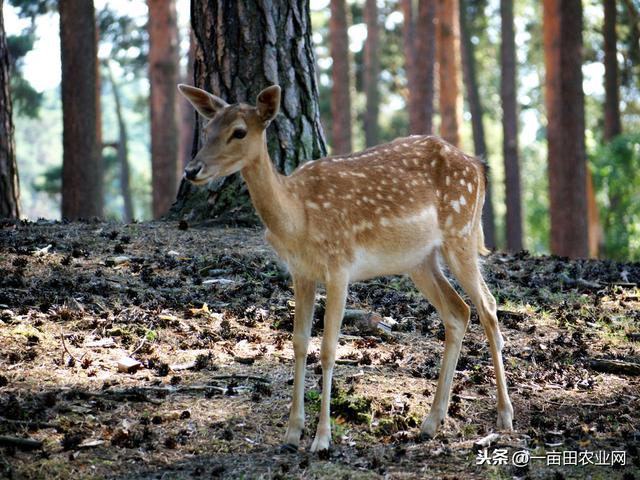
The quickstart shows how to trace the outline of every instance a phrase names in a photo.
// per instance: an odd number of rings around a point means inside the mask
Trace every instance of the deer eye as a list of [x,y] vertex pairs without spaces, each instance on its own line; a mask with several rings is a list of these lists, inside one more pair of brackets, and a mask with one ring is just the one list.
[[237,139],[241,139],[245,137],[247,133],[246,130],[241,129],[237,129],[233,131],[232,137]]

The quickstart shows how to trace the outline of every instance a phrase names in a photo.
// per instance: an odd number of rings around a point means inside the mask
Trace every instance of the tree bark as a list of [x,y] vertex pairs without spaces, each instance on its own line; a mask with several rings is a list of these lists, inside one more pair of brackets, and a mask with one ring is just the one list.
[[365,141],[367,147],[379,144],[378,126],[379,106],[379,98],[378,79],[380,71],[379,48],[379,31],[378,10],[376,0],[366,0],[364,14],[367,27],[367,37],[364,47],[364,81],[366,100],[366,110],[364,119]]
[[[461,48],[463,79],[466,86],[467,97],[471,116],[472,127],[475,155],[486,161],[487,153],[483,120],[484,110],[480,97],[477,81],[475,51],[471,40],[470,29],[470,20],[467,14],[467,0],[460,0],[460,18]],[[482,219],[486,247],[492,249],[496,247],[495,240],[495,231],[494,212],[492,203],[490,170],[487,175],[488,179],[486,188]]]
[[347,20],[345,0],[330,0],[331,14],[329,22],[329,31],[330,51],[332,59],[332,80],[333,80],[331,101],[332,123],[332,154],[343,154],[352,152],[350,83],[349,60],[349,44],[347,28]]
[[404,17],[403,26],[403,39],[404,65],[406,78],[407,94],[407,107],[409,118],[409,129],[412,134],[417,133],[418,104],[415,97],[417,92],[415,78],[415,31],[413,7],[413,0],[401,0],[400,6]]
[[[604,24],[603,28],[604,46],[604,63],[605,71],[604,75],[605,87],[604,122],[604,140],[609,141],[622,133],[620,113],[619,84],[618,75],[616,17],[617,17],[616,0],[604,0]],[[589,227],[589,249],[591,257],[597,257],[604,242],[604,236],[600,220],[599,213],[595,199],[595,194],[591,172],[587,168],[587,184]],[[620,201],[616,198],[610,198],[610,204],[615,205]]]
[[431,134],[433,130],[434,70],[436,50],[435,46],[436,36],[435,20],[436,10],[435,0],[420,0],[418,6],[418,14],[415,29],[415,87],[416,92],[414,100],[416,103],[417,115],[415,119],[415,125],[411,127],[412,133],[421,134]]
[[152,207],[154,218],[159,218],[167,213],[174,200],[178,181],[177,174],[178,138],[176,106],[176,97],[178,78],[178,46],[177,19],[175,0],[148,0],[149,64],[151,119],[152,196]]
[[[95,17],[95,41],[94,45],[95,65],[95,105],[96,103],[95,112],[96,118],[95,122],[96,132],[96,136],[95,140],[96,144],[96,154],[101,165],[103,165],[103,160],[102,156],[103,152],[102,111],[101,97],[102,87],[101,68],[100,61],[98,57],[98,50],[100,42],[99,20]],[[104,206],[104,198],[102,198],[104,192],[101,192],[101,201],[102,209]]]
[[586,160],[584,130],[584,96],[582,88],[582,6],[580,0],[544,0],[543,30],[546,74],[546,99],[551,231],[551,250],[554,254],[575,258],[588,256],[588,239],[586,177]]
[[620,117],[617,52],[616,15],[616,0],[604,0],[604,26],[603,30],[604,40],[605,91],[605,127],[604,138],[608,141],[620,134],[622,130]]
[[135,218],[130,187],[130,176],[128,160],[128,134],[122,111],[119,88],[114,78],[109,62],[107,60],[106,64],[109,80],[111,84],[114,98],[117,122],[118,124],[119,137],[117,145],[117,155],[120,168],[120,183],[121,193],[123,200],[123,218],[124,222],[129,223]]
[[102,190],[103,186],[101,152],[101,146],[97,144],[97,117],[96,44],[95,17],[93,1],[81,0],[59,0],[61,49],[63,126],[62,217],[71,220],[102,216]]
[[513,0],[500,0],[502,43],[501,41],[501,95],[503,114],[502,122],[503,130],[503,150],[505,174],[506,210],[506,244],[509,251],[515,252],[523,250],[520,175],[518,145],[518,118],[516,98],[516,62],[513,8]]
[[[194,131],[196,123],[196,114],[193,108],[183,96],[179,95],[178,100],[181,121],[179,127],[180,141],[178,167],[179,179],[182,175],[182,171],[186,165],[191,159],[191,154],[193,147]],[[189,85],[194,84],[194,66],[196,51],[196,44],[195,37],[191,29],[189,34],[190,40],[190,45],[188,54],[187,69],[182,82]]]
[[437,31],[440,96],[441,136],[453,145],[460,146],[460,121],[462,114],[462,110],[460,90],[460,71],[459,22],[458,18],[459,10],[458,0],[438,0],[438,18]]
[[[278,170],[288,174],[305,161],[327,155],[320,119],[309,6],[305,0],[266,0],[260,5],[250,2],[194,0],[191,6],[192,27],[197,41],[197,51],[194,70],[196,86],[216,94],[230,103],[241,101],[253,104],[261,90],[272,84],[279,84],[282,89],[282,101],[280,113],[267,130],[267,139],[270,155]],[[220,223],[255,224],[259,221],[251,204],[246,187],[237,174],[210,183],[206,188],[196,187],[185,181],[181,184],[177,201],[172,211],[177,216],[195,220],[213,218]],[[201,146],[200,128],[203,120],[199,118],[195,131],[194,152]]]
[[10,62],[6,39],[6,33],[4,28],[3,7],[3,0],[0,0],[0,218],[8,218],[15,219],[19,218],[19,185],[14,140],[14,128],[12,120],[12,105],[9,87],[9,74]]

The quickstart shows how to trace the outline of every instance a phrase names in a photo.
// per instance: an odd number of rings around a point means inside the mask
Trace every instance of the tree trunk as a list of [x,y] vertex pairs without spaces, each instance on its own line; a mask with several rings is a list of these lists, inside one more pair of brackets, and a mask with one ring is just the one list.
[[412,134],[417,133],[417,128],[418,104],[415,97],[417,93],[415,78],[415,32],[413,8],[413,0],[401,0],[401,7],[404,19],[403,24],[403,40],[404,64],[406,79],[407,93],[406,97],[409,120],[409,130]]
[[518,121],[516,93],[516,62],[513,8],[513,0],[500,0],[502,43],[501,41],[501,95],[503,114],[502,122],[503,130],[503,150],[505,174],[506,228],[506,244],[509,251],[516,252],[523,249],[520,174],[518,148]]
[[9,74],[10,62],[6,39],[6,33],[4,28],[3,7],[3,0],[0,0],[0,218],[19,218],[19,185],[14,140],[14,129],[12,119],[12,105],[9,87]]
[[584,97],[582,87],[582,6],[580,0],[544,0],[543,30],[546,74],[546,92],[549,183],[550,192],[551,250],[554,254],[576,258],[588,256],[588,240],[586,179],[586,160],[584,130]]
[[415,87],[416,91],[415,98],[417,112],[416,123],[411,128],[412,133],[421,134],[431,134],[433,130],[432,122],[433,118],[434,83],[434,71],[436,48],[435,49],[436,32],[435,23],[436,5],[435,0],[419,0],[418,15],[415,30]]
[[[604,22],[603,31],[604,41],[605,93],[604,116],[604,140],[610,141],[622,132],[620,113],[619,84],[618,75],[616,19],[617,13],[616,0],[604,0]],[[604,242],[604,237],[600,221],[599,213],[596,202],[592,176],[590,170],[587,170],[587,184],[589,227],[589,249],[591,257],[597,257]],[[618,198],[610,198],[611,206],[620,202]]]
[[332,59],[332,80],[333,80],[331,101],[332,123],[332,154],[350,153],[352,149],[351,126],[350,76],[349,69],[349,43],[347,29],[347,20],[345,0],[330,0],[331,14],[329,22],[329,31],[330,51]]
[[[182,175],[182,171],[188,162],[192,157],[191,155],[193,148],[194,131],[196,123],[196,114],[193,108],[183,96],[179,94],[178,99],[180,118],[181,118],[179,128],[180,135],[179,139],[180,141],[178,167],[179,179]],[[188,55],[187,68],[182,82],[189,85],[194,84],[194,66],[196,51],[196,39],[191,29],[189,35],[190,39],[190,43]]]
[[117,122],[118,123],[119,137],[117,145],[117,155],[120,168],[120,180],[121,194],[123,198],[123,218],[124,222],[129,223],[135,218],[133,208],[130,186],[130,175],[128,161],[128,136],[126,126],[122,112],[120,96],[118,86],[114,78],[109,62],[107,60],[106,64],[109,80],[111,84],[114,98]]
[[604,26],[603,30],[604,40],[605,91],[605,130],[604,136],[607,142],[622,132],[620,116],[618,75],[616,21],[616,0],[604,0]]
[[176,97],[178,78],[178,47],[177,18],[174,0],[148,0],[149,64],[151,119],[152,196],[152,207],[154,218],[159,218],[167,213],[174,200],[178,181],[177,176],[178,138],[176,106]]
[[460,142],[461,97],[460,92],[460,72],[459,24],[458,17],[459,11],[458,0],[438,0],[438,18],[437,31],[440,96],[441,136],[453,145],[459,146]]
[[[460,0],[460,16],[461,50],[464,83],[465,83],[472,125],[475,155],[486,161],[487,153],[483,120],[484,110],[479,94],[476,73],[476,63],[474,47],[471,41],[470,28],[470,20],[467,14],[467,0]],[[495,230],[494,213],[492,204],[490,171],[489,170],[482,218],[483,228],[486,246],[492,249],[496,247],[495,240]]]
[[[282,103],[280,113],[267,130],[267,138],[270,155],[278,170],[288,174],[305,161],[327,155],[320,119],[309,6],[305,0],[268,0],[261,6],[249,2],[194,0],[191,9],[192,26],[198,44],[194,70],[196,85],[221,97],[230,103],[241,101],[253,104],[262,89],[275,83],[282,87]],[[246,187],[237,174],[210,183],[207,188],[197,187],[183,180],[173,214],[192,219],[215,218],[218,222],[255,224],[259,221],[250,202]],[[200,127],[195,128],[194,151],[201,145]],[[198,125],[202,126],[202,119],[198,119]]]
[[366,110],[364,119],[365,141],[367,147],[377,145],[379,141],[378,128],[379,100],[378,79],[380,71],[379,33],[378,12],[376,0],[366,0],[364,14],[367,27],[367,38],[364,47],[364,82],[366,98]]
[[101,146],[97,144],[97,116],[96,45],[95,18],[93,1],[81,0],[59,0],[61,49],[63,126],[62,216],[69,220],[102,216],[102,175]]
[[[101,99],[102,87],[101,68],[100,61],[98,57],[98,50],[100,42],[99,20],[95,17],[95,41],[94,45],[95,65],[95,101],[96,107],[95,111],[96,119],[95,125],[96,129],[96,136],[95,140],[96,144],[96,154],[102,166],[104,162],[102,156],[103,152],[102,111]],[[104,206],[104,198],[102,198],[104,192],[101,192],[101,201],[102,209]]]

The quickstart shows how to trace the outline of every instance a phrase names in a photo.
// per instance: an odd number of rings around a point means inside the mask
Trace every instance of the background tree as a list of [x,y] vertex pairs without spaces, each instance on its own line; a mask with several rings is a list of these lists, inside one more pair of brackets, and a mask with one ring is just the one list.
[[618,76],[617,45],[616,22],[617,11],[616,6],[616,0],[604,0],[604,28],[603,26],[604,48],[605,85],[604,126],[604,138],[609,141],[622,132],[620,114],[620,106]]
[[[267,9],[250,3],[241,5],[237,2],[230,0],[210,4],[207,0],[193,0],[191,17],[198,50],[194,68],[196,85],[221,97],[230,103],[242,101],[253,104],[259,92],[268,85],[279,84],[282,89],[282,103],[280,113],[266,132],[270,155],[277,169],[288,174],[304,161],[326,155],[326,148],[320,121],[314,55],[312,44],[309,4],[303,0],[272,0]],[[246,188],[237,174],[210,183],[208,187],[195,187],[183,180],[173,212],[191,218],[215,218],[220,222],[254,223],[258,221],[250,202]],[[203,121],[199,118],[194,145],[196,149],[201,145],[200,128]]]
[[418,109],[415,96],[417,93],[415,75],[415,24],[413,8],[413,0],[400,0],[400,4],[403,15],[403,42],[404,64],[405,76],[407,92],[407,108],[409,116],[409,128],[411,134],[416,133]]
[[349,53],[349,42],[347,30],[347,18],[345,0],[331,0],[330,4],[331,12],[329,23],[329,38],[332,61],[332,86],[331,105],[332,121],[331,125],[332,139],[331,145],[333,154],[351,153],[352,149],[352,139],[351,130],[352,126],[351,113]]
[[9,70],[10,62],[4,26],[3,5],[3,0],[0,0],[0,218],[19,218],[19,191],[18,174],[15,154],[14,137],[14,130],[12,118],[12,105],[9,87]]
[[[181,172],[191,158],[191,153],[193,146],[194,131],[196,123],[196,114],[193,108],[185,98],[180,95],[178,96],[179,114],[180,122],[178,126],[180,138],[179,144],[178,163],[178,179],[182,176]],[[190,28],[189,33],[189,48],[187,62],[187,67],[182,82],[189,85],[194,84],[194,66],[196,51],[196,41],[194,35]]]
[[402,0],[402,7],[404,18],[404,50],[408,92],[409,131],[413,134],[429,134],[433,132],[434,82],[436,42],[436,28],[435,24],[436,4],[435,0],[419,0],[417,16],[413,14],[413,2],[409,0]]
[[107,74],[112,91],[115,105],[115,110],[118,127],[118,140],[115,145],[116,149],[119,169],[119,180],[123,204],[123,221],[128,223],[135,219],[130,184],[130,176],[128,152],[128,135],[121,104],[121,97],[118,84],[115,79],[109,61],[105,62]]
[[415,30],[415,77],[417,93],[415,97],[417,112],[415,129],[414,133],[429,134],[433,133],[434,95],[435,89],[436,37],[435,17],[436,13],[436,0],[419,0],[418,7],[418,12]]
[[[483,13],[475,11],[469,13],[473,15],[468,15],[469,2],[465,0],[460,0],[460,22],[461,52],[463,71],[463,77],[466,88],[468,105],[471,116],[473,138],[475,155],[486,161],[487,157],[487,151],[483,119],[484,109],[480,98],[476,70],[475,50],[471,38],[471,31],[470,19]],[[491,248],[496,248],[494,214],[492,198],[492,190],[491,171],[487,175],[488,179],[482,218],[486,247]]]
[[151,90],[150,98],[151,118],[151,142],[153,214],[157,219],[167,213],[174,200],[178,182],[177,173],[178,143],[176,86],[178,82],[178,38],[175,0],[148,0],[149,16],[148,28],[149,34],[149,74]]
[[96,65],[97,58],[95,20],[93,1],[81,0],[59,0],[61,49],[63,124],[63,147],[64,153],[62,175],[62,216],[70,220],[102,216],[102,165],[99,146],[97,142]]
[[521,194],[519,158],[518,151],[518,118],[516,94],[516,64],[515,41],[513,10],[513,0],[501,0],[500,4],[501,20],[501,91],[503,138],[503,150],[505,174],[506,232],[506,243],[507,249],[513,252],[523,250],[522,231]]
[[586,181],[586,161],[584,131],[584,99],[582,85],[582,5],[580,0],[543,0],[543,19],[544,47],[545,54],[548,157],[551,233],[550,245],[552,253],[575,258],[588,256],[588,235]]
[[366,109],[364,119],[365,143],[367,147],[379,144],[378,126],[379,104],[380,104],[378,84],[379,80],[380,68],[379,35],[379,24],[377,2],[376,0],[366,0],[364,14],[365,20],[367,27],[367,38],[364,47],[364,81],[366,100]]
[[455,146],[460,146],[460,124],[462,112],[460,89],[460,75],[459,18],[459,7],[458,0],[438,0],[437,16],[438,20],[437,27],[437,56],[439,72],[439,99],[441,124],[440,131],[442,137]]

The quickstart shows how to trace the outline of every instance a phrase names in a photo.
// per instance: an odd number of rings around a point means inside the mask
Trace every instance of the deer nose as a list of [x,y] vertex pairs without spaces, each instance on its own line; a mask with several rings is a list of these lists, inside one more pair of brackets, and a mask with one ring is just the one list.
[[195,180],[198,174],[201,170],[202,169],[202,165],[198,165],[194,167],[189,167],[185,168],[185,177],[189,180]]

